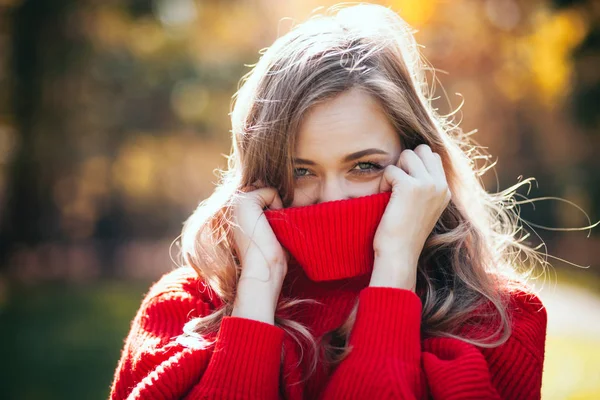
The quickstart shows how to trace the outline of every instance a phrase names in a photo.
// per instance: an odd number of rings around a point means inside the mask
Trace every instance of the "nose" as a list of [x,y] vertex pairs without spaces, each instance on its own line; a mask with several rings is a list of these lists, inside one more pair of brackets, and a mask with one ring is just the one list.
[[327,179],[323,181],[321,186],[320,191],[318,202],[326,202],[330,201],[341,200],[349,198],[343,183],[336,179]]

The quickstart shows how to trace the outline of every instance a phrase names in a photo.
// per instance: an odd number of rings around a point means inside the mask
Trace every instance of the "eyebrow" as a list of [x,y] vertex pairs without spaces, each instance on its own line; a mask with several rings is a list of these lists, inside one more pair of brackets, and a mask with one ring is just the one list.
[[[360,158],[369,155],[378,154],[385,155],[389,155],[389,153],[383,150],[374,148],[367,149],[352,153],[345,156],[342,161],[346,163]],[[299,158],[294,158],[294,164],[316,165],[316,163],[310,160]]]

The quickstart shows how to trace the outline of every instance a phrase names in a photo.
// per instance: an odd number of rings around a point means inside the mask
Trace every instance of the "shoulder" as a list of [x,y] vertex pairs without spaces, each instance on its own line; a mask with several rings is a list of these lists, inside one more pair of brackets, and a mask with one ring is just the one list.
[[[491,302],[487,302],[475,313],[469,323],[463,325],[462,333],[468,338],[479,339],[483,337],[484,341],[493,340],[501,340],[501,344],[497,345],[476,345],[488,360],[502,360],[527,357],[539,364],[543,362],[546,337],[547,316],[546,309],[533,287],[523,282],[505,281],[500,291],[503,299],[503,313],[499,314],[497,308]],[[504,327],[504,323],[508,323],[508,332]],[[508,333],[504,341],[500,339]]]
[[520,284],[507,289],[508,299],[507,312],[511,327],[511,339],[518,341],[532,353],[540,358],[543,358],[544,343],[546,338],[547,318],[547,312],[545,307],[537,293],[529,286],[525,284]]
[[[494,330],[499,320],[500,314],[497,312],[502,311],[502,319],[507,318],[510,323],[511,331],[522,331],[527,332],[544,330],[547,322],[547,317],[546,308],[533,286],[524,281],[520,281],[515,279],[497,278],[501,283],[496,290],[496,294],[501,303],[494,303],[488,298],[483,301],[471,315],[471,319],[462,327],[468,330],[472,327],[477,326],[483,323],[488,328]],[[491,332],[484,332],[489,335]]]
[[[498,293],[502,300],[500,304],[495,304],[486,299],[470,316],[468,320],[459,328],[458,333],[466,338],[478,341],[483,339],[483,342],[501,340],[500,346],[477,345],[483,352],[496,351],[490,349],[501,349],[512,346],[516,346],[528,351],[536,356],[542,357],[546,335],[547,317],[546,309],[540,298],[532,286],[522,281],[504,279]],[[508,334],[505,340],[501,338]]]
[[529,324],[545,326],[547,319],[546,309],[536,290],[535,286],[519,276],[512,275],[508,276],[504,275],[495,275],[492,279],[496,282],[495,297],[501,302],[495,305],[490,298],[486,298],[474,314],[474,316],[496,314],[498,310],[497,306],[501,306],[502,310],[509,319],[513,328]]
[[539,296],[533,288],[525,283],[512,283],[504,289],[508,299],[507,306],[507,310],[513,323],[540,325],[545,325],[547,321],[547,314],[546,309]]
[[215,307],[220,306],[220,301],[210,287],[201,279],[193,268],[185,266],[183,267],[178,267],[169,272],[165,273],[162,277],[151,286],[145,297],[144,302],[152,302],[160,299],[163,301],[173,299],[185,300],[184,299],[199,301]]
[[178,267],[164,275],[152,285],[143,300],[134,320],[132,334],[143,334],[156,339],[162,344],[169,341],[175,336],[180,335],[186,322],[193,318],[206,316],[221,306],[221,300],[191,267]]
[[[112,398],[125,398],[134,390],[144,393],[156,386],[166,390],[174,390],[171,386],[164,388],[170,382],[184,382],[179,375],[181,368],[196,372],[206,361],[206,352],[188,350],[177,343],[177,339],[183,332],[184,326],[190,319],[207,315],[220,305],[220,300],[191,267],[180,267],[165,274],[151,286],[144,298],[131,325],[115,375],[111,393]],[[163,398],[165,391],[153,396],[148,395],[148,398]],[[192,372],[184,375],[191,377],[195,376]],[[192,383],[185,381],[186,385]]]

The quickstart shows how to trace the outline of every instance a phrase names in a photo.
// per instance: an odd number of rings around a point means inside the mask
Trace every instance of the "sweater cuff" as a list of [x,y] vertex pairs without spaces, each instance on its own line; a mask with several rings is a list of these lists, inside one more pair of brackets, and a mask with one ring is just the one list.
[[273,398],[277,397],[284,331],[280,328],[263,322],[244,318],[227,316],[222,319],[214,350],[207,373],[211,376],[210,380],[214,386],[226,392],[233,393],[245,393],[252,398]]
[[412,291],[397,288],[377,287],[367,287],[360,292],[356,320],[350,338],[350,344],[355,352],[397,358],[407,362],[418,362],[420,358],[421,346],[420,337],[421,315],[422,304],[418,296]]

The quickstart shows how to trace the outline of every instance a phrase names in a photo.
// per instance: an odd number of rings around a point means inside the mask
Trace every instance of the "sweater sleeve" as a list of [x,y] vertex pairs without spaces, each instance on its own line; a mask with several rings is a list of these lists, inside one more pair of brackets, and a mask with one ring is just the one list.
[[198,343],[184,346],[175,340],[182,332],[183,325],[193,316],[207,315],[212,309],[210,302],[182,289],[178,284],[159,282],[149,292],[133,321],[115,373],[110,396],[111,400],[158,399],[277,399],[283,337],[283,331],[279,328],[262,322],[236,317],[223,317],[219,331],[204,344]]
[[536,297],[517,297],[513,319],[513,329],[509,340],[499,347],[481,350],[473,345],[457,339],[443,338],[420,339],[420,323],[421,301],[413,292],[391,288],[368,288],[361,291],[356,322],[350,337],[351,352],[335,371],[323,396],[326,400],[339,398],[356,399],[369,397],[387,399],[397,398],[410,399],[432,398],[440,400],[465,399],[540,399],[540,394],[546,326],[546,312]]

